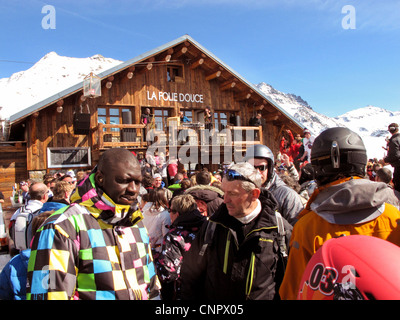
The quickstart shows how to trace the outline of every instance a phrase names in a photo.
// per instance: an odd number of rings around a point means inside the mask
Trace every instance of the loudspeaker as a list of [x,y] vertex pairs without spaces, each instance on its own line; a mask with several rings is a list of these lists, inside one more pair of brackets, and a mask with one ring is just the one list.
[[[121,130],[121,141],[124,142],[135,142],[136,140],[136,129],[132,128],[125,128]],[[125,111],[123,112],[122,113],[122,123],[125,124],[132,124],[132,112],[130,111]]]
[[132,124],[132,112],[130,111],[123,111],[122,114],[122,123],[125,124]]
[[74,116],[73,122],[74,134],[79,135],[88,135],[90,132],[90,114],[79,113],[75,113]]
[[241,120],[240,115],[237,115],[236,118],[236,126],[241,126]]

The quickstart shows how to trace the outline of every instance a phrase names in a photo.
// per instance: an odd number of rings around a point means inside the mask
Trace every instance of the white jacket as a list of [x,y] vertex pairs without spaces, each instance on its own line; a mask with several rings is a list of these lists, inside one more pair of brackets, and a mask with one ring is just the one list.
[[171,221],[169,212],[165,207],[160,207],[158,210],[154,207],[152,201],[145,204],[142,210],[143,216],[144,217],[143,221],[145,226],[148,231],[151,247],[157,251],[161,252],[161,244],[162,246],[164,236],[168,233],[169,230],[167,226],[171,225]]

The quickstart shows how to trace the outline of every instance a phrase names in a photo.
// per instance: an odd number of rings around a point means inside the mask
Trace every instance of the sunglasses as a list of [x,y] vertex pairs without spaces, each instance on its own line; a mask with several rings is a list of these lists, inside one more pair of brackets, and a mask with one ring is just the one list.
[[228,181],[240,180],[250,182],[254,184],[254,182],[247,178],[242,175],[234,170],[228,169],[225,176]]
[[263,164],[263,165],[254,166],[255,169],[260,171],[264,171],[268,169],[268,165],[267,164]]

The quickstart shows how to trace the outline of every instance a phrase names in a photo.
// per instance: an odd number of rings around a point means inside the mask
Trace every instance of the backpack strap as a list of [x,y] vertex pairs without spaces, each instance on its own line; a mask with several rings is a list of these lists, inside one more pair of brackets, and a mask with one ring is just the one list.
[[212,243],[212,241],[216,226],[216,223],[212,221],[208,220],[208,222],[205,233],[204,238],[204,242],[200,251],[199,254],[200,257],[204,256],[204,254],[208,246],[208,245]]
[[19,211],[15,218],[15,222],[13,228],[13,235],[12,240],[14,241],[14,245],[16,249],[20,250],[24,250],[28,248],[27,239],[27,229],[29,224],[31,220],[32,210],[28,209],[24,206],[22,206],[19,210]]
[[277,223],[279,238],[279,246],[280,252],[283,258],[283,259],[287,260],[288,256],[288,252],[285,239],[286,231],[285,232],[284,222],[281,214],[277,211],[275,211],[275,215]]
[[16,217],[15,222],[12,233],[14,234],[12,238],[14,242],[15,248],[19,250],[23,250],[28,249],[33,235],[32,232],[32,225],[31,223],[34,217],[39,214],[40,208],[32,212],[32,210],[27,208],[24,206],[20,208],[20,211]]

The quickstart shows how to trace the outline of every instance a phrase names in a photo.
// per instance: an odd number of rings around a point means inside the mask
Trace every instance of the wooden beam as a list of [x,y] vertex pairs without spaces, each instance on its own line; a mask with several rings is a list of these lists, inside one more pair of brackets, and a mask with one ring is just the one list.
[[232,80],[230,80],[225,82],[220,85],[220,90],[223,91],[234,88],[236,86],[236,82]]
[[172,55],[172,60],[176,60],[187,53],[188,49],[186,46],[184,46],[181,48]]
[[223,71],[218,70],[218,71],[212,73],[208,75],[207,75],[205,79],[208,81],[209,81],[216,78],[220,77],[220,76],[222,72]]
[[193,63],[191,64],[190,69],[194,69],[198,67],[204,63],[204,59],[202,58],[199,59]]
[[[145,72],[151,69],[151,68],[149,69],[148,68],[149,64],[146,65],[138,66],[135,72],[136,75],[141,75],[145,73]],[[150,62],[150,64],[152,68],[152,65]]]
[[270,122],[278,120],[281,114],[280,112],[270,112],[272,113],[268,113],[265,117],[264,115],[263,117],[266,122]]
[[240,101],[247,100],[251,97],[251,93],[249,92],[245,92],[243,93],[242,93],[234,97],[235,100]]
[[131,66],[133,67],[128,68],[126,75],[128,79],[132,79],[134,74],[135,68],[135,66]]
[[171,60],[172,56],[172,55],[174,52],[173,48],[171,48],[169,49],[163,53],[159,55],[157,60],[165,62],[169,62]]

